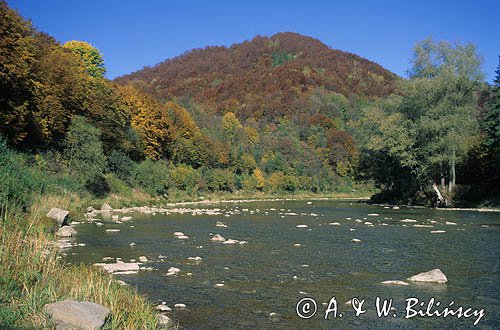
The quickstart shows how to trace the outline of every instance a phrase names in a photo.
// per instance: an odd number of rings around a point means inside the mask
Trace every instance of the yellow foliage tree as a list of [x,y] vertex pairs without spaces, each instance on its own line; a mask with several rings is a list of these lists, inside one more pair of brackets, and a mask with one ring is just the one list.
[[253,172],[253,174],[257,182],[256,187],[256,189],[261,190],[265,187],[265,179],[263,173],[259,168],[255,168]]

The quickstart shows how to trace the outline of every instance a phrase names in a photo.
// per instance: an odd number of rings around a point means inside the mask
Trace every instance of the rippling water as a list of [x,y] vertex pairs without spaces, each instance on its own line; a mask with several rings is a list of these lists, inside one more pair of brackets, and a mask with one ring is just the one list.
[[[500,328],[500,276],[499,267],[500,245],[500,213],[491,213],[403,208],[397,210],[347,201],[286,201],[276,202],[229,203],[211,206],[231,216],[178,214],[162,215],[132,214],[133,220],[119,224],[107,222],[101,228],[90,222],[78,225],[77,243],[85,243],[86,247],[74,247],[66,251],[71,262],[100,263],[103,257],[118,257],[128,261],[143,255],[150,259],[146,266],[156,269],[132,275],[115,275],[145,295],[154,303],[166,302],[172,308],[177,302],[187,305],[185,310],[174,309],[170,314],[185,329],[383,329],[469,329],[477,318],[414,317],[406,320],[405,299],[413,296],[426,303],[432,297],[441,302],[441,310],[453,301],[452,309],[461,306],[484,310],[485,314],[476,328],[492,329]],[[411,284],[407,286],[380,284],[386,280],[403,280],[407,277],[439,267],[448,277],[448,284]],[[317,312],[311,319],[300,319],[296,314],[296,303],[304,297],[313,298],[317,303]],[[387,317],[377,318],[374,301],[377,296],[393,300],[394,311]],[[343,317],[324,319],[325,305],[333,296],[338,302],[338,308]],[[216,232],[227,238],[249,241],[244,245],[225,245],[209,241]],[[366,300],[363,307],[367,312],[356,317],[352,307],[344,303],[354,297]],[[163,276],[171,266],[182,269],[179,276]],[[173,232],[182,231],[189,239],[181,240],[174,237]],[[229,228],[215,227],[216,221],[223,221]],[[202,257],[201,263],[187,259],[197,256]],[[120,232],[106,233],[109,228],[119,228]],[[431,234],[430,230],[445,230],[440,234]],[[420,228],[415,225],[432,225],[432,228]],[[405,219],[417,220],[417,222],[400,222]],[[359,243],[350,242],[354,238],[361,239]],[[295,228],[302,224],[309,228]],[[336,221],[341,225],[329,225]],[[135,247],[128,246],[134,241]]]

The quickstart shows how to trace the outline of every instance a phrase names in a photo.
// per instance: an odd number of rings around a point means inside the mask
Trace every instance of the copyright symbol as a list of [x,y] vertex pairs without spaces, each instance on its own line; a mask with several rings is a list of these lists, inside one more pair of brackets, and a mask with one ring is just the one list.
[[297,302],[296,307],[296,312],[299,317],[303,319],[308,319],[314,316],[317,310],[317,305],[314,299],[310,298],[304,298]]

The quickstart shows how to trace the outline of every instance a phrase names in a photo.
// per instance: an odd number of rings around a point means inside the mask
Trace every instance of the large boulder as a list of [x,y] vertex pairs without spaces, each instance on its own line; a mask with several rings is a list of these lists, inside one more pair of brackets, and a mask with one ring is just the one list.
[[113,208],[109,205],[110,204],[106,202],[106,203],[103,204],[101,208],[101,211],[104,211],[109,212],[113,210]]
[[178,325],[172,319],[167,316],[163,314],[157,314],[158,326],[161,328],[174,328]]
[[77,234],[77,232],[73,227],[69,226],[64,226],[60,228],[59,228],[57,232],[56,231],[56,236],[63,237],[69,237],[73,236]]
[[409,281],[420,282],[441,283],[445,283],[447,282],[447,278],[445,274],[439,269],[434,269],[429,271],[417,274],[408,278]]
[[68,217],[69,211],[58,208],[52,208],[46,215],[47,217],[56,221],[60,227],[64,226],[68,224]]
[[45,305],[44,309],[58,326],[69,328],[77,328],[83,330],[94,330],[99,329],[103,326],[110,311],[108,308],[98,304],[90,302],[82,302],[71,300],[65,300]]
[[128,263],[122,262],[118,262],[116,263],[95,263],[94,266],[95,266],[103,268],[106,272],[111,273],[129,271],[138,271],[140,268],[140,263],[133,263],[135,262]]

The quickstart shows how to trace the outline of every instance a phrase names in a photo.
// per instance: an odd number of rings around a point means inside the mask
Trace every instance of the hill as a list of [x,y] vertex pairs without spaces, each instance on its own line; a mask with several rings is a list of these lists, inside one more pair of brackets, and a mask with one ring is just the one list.
[[286,32],[267,37],[257,36],[251,40],[228,47],[214,46],[192,50],[182,55],[115,79],[120,84],[132,83],[137,87],[162,100],[175,98],[182,101],[192,101],[205,107],[205,111],[222,114],[229,111],[236,113],[241,120],[249,117],[270,119],[306,111],[309,96],[317,89],[343,94],[346,98],[354,94],[369,98],[385,96],[393,92],[397,76],[379,65],[354,54],[333,49],[316,39],[295,33]]

